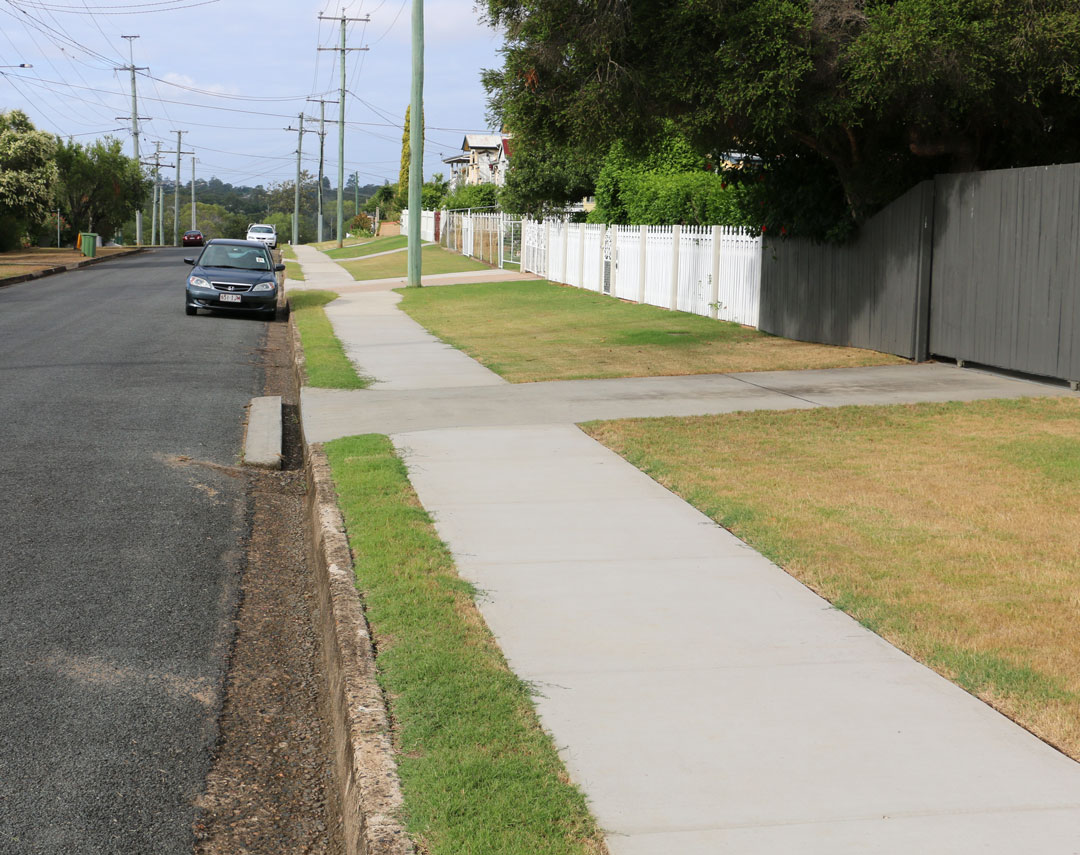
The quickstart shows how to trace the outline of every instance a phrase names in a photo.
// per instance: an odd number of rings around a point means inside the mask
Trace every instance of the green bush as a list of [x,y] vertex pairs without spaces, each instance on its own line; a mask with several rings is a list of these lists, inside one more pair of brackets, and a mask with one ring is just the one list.
[[372,220],[366,213],[360,212],[350,221],[347,227],[349,232],[355,235],[364,232],[371,232],[372,226]]
[[478,185],[466,185],[458,188],[443,200],[443,208],[451,210],[473,208],[492,208],[498,205],[499,189],[493,184],[480,184]]

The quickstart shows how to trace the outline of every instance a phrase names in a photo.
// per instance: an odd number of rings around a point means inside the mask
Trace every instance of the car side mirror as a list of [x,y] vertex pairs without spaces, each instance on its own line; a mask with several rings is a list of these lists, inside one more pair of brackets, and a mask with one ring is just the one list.
[[275,271],[280,272],[284,271],[286,270],[286,266],[284,263],[280,263],[275,265]]
[[185,264],[194,265],[196,261],[194,257],[185,257],[183,260]]

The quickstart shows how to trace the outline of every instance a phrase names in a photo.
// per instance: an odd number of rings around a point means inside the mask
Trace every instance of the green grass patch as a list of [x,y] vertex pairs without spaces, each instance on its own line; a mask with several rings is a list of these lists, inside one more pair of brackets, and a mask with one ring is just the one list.
[[307,281],[299,262],[288,259],[285,260],[286,265],[285,276],[286,278],[298,281]]
[[292,313],[299,331],[304,352],[308,385],[323,388],[357,389],[369,386],[373,379],[359,375],[346,356],[341,342],[335,335],[323,307],[338,297],[336,293],[320,290],[289,292],[289,299]]
[[407,236],[388,236],[371,239],[363,242],[340,248],[333,247],[324,251],[327,256],[336,260],[349,259],[367,256],[375,253],[389,251],[403,248],[407,246],[408,242]]
[[863,624],[1080,760],[1080,565],[1080,520],[1080,397],[841,408],[590,423],[585,429]]
[[903,362],[896,357],[864,350],[790,341],[735,324],[649,306],[630,304],[596,293],[540,281],[523,281],[464,285],[406,291],[400,307],[426,328],[512,382],[860,366]]
[[290,244],[282,244],[279,246],[282,257],[285,259],[294,261],[298,260],[294,249]]
[[[361,281],[386,278],[403,277],[407,276],[407,252],[400,252],[389,255],[341,263],[343,267],[357,280]],[[429,244],[422,248],[422,271],[424,275],[434,274],[464,272],[490,269],[488,265],[468,257],[448,251],[437,245]],[[387,240],[395,240],[398,238],[387,238]]]
[[453,560],[412,491],[405,468],[385,435],[368,435],[335,440],[326,446],[356,565],[356,579],[377,644],[378,677],[390,703],[409,830],[429,855],[538,855],[602,852],[602,837],[588,811],[582,794],[569,783],[552,741],[538,723],[527,686],[512,673],[475,607],[472,588],[457,575]]

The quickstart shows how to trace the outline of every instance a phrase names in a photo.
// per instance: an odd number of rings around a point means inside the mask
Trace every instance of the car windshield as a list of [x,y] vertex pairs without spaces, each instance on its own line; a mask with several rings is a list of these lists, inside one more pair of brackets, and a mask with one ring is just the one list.
[[269,264],[265,251],[260,248],[212,244],[204,250],[199,260],[199,266],[253,270],[269,270]]
[[256,233],[272,233],[272,229],[268,227],[262,226],[256,226],[249,231]]

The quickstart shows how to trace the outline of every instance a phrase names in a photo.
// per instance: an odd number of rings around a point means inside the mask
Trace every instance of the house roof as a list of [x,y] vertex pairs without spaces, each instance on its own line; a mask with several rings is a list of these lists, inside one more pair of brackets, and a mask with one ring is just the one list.
[[467,154],[462,153],[462,154],[455,155],[447,158],[443,158],[443,162],[448,164],[459,163],[468,163],[470,159]]
[[502,139],[500,134],[466,134],[462,146],[462,151],[469,151],[473,149],[499,149],[502,144]]

